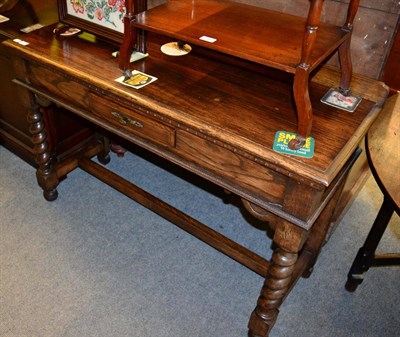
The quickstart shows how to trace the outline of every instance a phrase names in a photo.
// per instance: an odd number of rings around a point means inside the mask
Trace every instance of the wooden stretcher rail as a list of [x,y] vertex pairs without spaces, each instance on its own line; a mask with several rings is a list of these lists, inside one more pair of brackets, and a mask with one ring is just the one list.
[[269,261],[251,251],[212,229],[145,191],[118,175],[114,173],[84,156],[81,156],[78,161],[79,167],[125,195],[168,220],[187,232],[238,262],[265,278],[269,265]]

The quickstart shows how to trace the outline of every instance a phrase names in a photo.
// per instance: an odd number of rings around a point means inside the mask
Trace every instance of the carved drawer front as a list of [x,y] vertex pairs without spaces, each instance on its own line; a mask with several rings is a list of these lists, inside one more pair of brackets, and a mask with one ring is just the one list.
[[176,148],[180,156],[185,157],[197,166],[204,168],[218,179],[221,177],[226,181],[253,196],[262,199],[267,202],[272,203],[278,206],[282,204],[288,181],[287,177],[266,167],[262,166],[250,158],[246,158],[235,151],[216,144],[212,141],[206,140],[182,130],[178,130]]
[[34,64],[30,64],[29,71],[29,80],[37,89],[43,89],[49,93],[54,95],[54,98],[64,101],[68,105],[72,105],[79,107],[87,108],[87,104],[86,99],[88,90],[85,86],[67,78],[63,75],[46,68]]
[[137,136],[164,146],[175,147],[175,129],[146,117],[142,115],[108,100],[102,98],[94,94],[89,94],[89,105],[92,113],[111,123],[116,128]]

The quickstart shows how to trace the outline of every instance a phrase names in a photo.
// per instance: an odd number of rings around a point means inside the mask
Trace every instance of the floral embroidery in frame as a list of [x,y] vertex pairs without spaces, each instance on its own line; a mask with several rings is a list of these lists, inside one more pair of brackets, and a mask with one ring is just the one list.
[[85,20],[90,22],[123,33],[123,18],[125,14],[125,0],[67,0],[67,11],[69,15]]

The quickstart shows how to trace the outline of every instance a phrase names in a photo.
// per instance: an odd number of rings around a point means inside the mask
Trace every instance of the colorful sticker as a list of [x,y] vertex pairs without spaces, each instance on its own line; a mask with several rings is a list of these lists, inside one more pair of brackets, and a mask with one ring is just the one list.
[[129,78],[125,78],[124,76],[121,77],[116,79],[116,81],[125,85],[132,87],[136,89],[139,89],[157,80],[157,78],[153,76],[134,70]]
[[353,112],[361,102],[361,98],[355,96],[342,94],[341,92],[335,89],[331,88],[324,96],[320,101],[324,103],[338,108],[344,110],[351,112]]
[[301,157],[306,158],[312,158],[314,154],[315,142],[314,138],[310,136],[307,138],[305,143],[302,148],[297,150],[293,150],[289,148],[289,143],[291,140],[296,138],[296,134],[291,132],[283,131],[276,131],[275,138],[273,146],[273,150],[277,152]]

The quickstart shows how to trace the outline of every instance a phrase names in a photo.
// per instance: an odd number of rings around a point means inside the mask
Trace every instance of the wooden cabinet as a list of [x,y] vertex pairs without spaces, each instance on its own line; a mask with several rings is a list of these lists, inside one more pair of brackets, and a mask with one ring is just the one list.
[[199,0],[192,1],[174,0],[148,10],[143,10],[146,6],[147,0],[128,0],[127,5],[127,14],[125,18],[125,33],[120,54],[120,66],[123,71],[129,71],[129,60],[132,47],[136,44],[137,49],[144,49],[143,42],[138,43],[139,30],[148,31],[174,38],[183,43],[189,43],[283,71],[293,75],[293,97],[296,105],[297,123],[296,139],[291,140],[289,145],[291,149],[299,149],[305,144],[305,140],[311,134],[313,115],[309,92],[309,84],[311,73],[327,60],[333,52],[338,51],[342,78],[336,86],[346,97],[350,92],[350,83],[352,75],[352,67],[350,53],[350,45],[353,23],[359,4],[359,0],[351,0],[348,6],[347,17],[342,19],[344,24],[340,27],[332,24],[320,22],[324,0],[311,0],[306,18],[296,16],[231,1]]
[[[0,144],[6,147],[29,163],[35,166],[33,147],[26,119],[27,111],[30,106],[30,99],[26,90],[15,85],[12,81],[16,76],[12,58],[4,47],[0,43],[0,71],[1,75],[0,84]],[[42,108],[46,122],[55,126],[50,128],[52,132],[49,136],[49,145],[54,153],[59,157],[67,156],[70,152],[93,137],[93,133],[81,119],[70,114],[66,114],[63,109],[52,105],[46,109]],[[32,1],[19,1],[10,9],[0,14],[10,19],[0,24],[0,42],[7,39],[24,38],[24,34],[21,29],[35,24],[48,25],[58,21],[57,2],[48,0],[44,1],[36,0]]]

